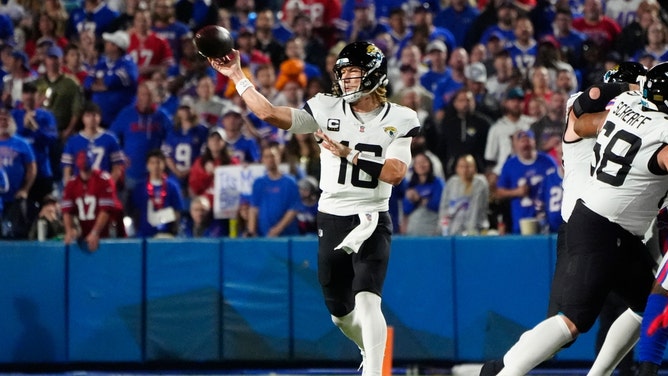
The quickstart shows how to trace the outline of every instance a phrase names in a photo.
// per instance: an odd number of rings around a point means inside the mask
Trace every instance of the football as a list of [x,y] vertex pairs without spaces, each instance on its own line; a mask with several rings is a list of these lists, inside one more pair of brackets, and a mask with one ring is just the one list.
[[221,26],[215,25],[207,25],[196,32],[193,38],[193,41],[198,51],[202,56],[210,58],[220,58],[228,55],[234,47],[234,41],[229,31]]

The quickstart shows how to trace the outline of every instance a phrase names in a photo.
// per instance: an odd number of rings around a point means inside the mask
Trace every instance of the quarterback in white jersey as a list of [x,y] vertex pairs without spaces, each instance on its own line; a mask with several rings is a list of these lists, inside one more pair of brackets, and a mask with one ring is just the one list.
[[338,56],[334,69],[337,80],[333,89],[336,95],[319,94],[308,101],[302,110],[273,105],[256,90],[241,70],[238,51],[234,50],[227,57],[208,60],[214,68],[231,79],[250,110],[263,120],[275,126],[293,133],[314,133],[321,145],[321,168],[320,187],[323,192],[318,204],[317,226],[319,239],[318,262],[318,277],[327,307],[336,326],[359,347],[363,356],[363,376],[381,376],[387,329],[381,307],[381,296],[389,259],[392,225],[388,211],[392,185],[399,184],[404,177],[411,159],[410,148],[412,137],[418,134],[420,126],[416,112],[405,107],[389,103],[386,98],[387,72],[387,61],[380,48],[368,42],[355,42],[344,47]]

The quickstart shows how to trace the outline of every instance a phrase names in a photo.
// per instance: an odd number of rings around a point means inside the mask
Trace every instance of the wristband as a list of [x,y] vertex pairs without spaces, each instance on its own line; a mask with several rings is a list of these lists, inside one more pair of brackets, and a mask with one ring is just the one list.
[[240,96],[248,89],[253,86],[253,85],[248,78],[244,78],[235,84],[236,88],[236,90]]
[[351,152],[346,156],[346,160],[351,164],[355,164],[353,162],[355,157],[361,153],[359,151],[351,150]]

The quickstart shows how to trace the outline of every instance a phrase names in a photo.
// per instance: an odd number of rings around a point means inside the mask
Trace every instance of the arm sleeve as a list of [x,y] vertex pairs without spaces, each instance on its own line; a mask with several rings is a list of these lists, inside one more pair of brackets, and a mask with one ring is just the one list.
[[319,128],[319,126],[315,119],[310,113],[305,110],[291,109],[292,117],[292,124],[288,131],[292,133],[298,133],[296,134],[307,133],[311,133],[317,131]]
[[388,146],[387,152],[384,159],[397,159],[403,162],[408,166],[411,160],[410,146],[412,138],[410,137],[403,137],[397,139]]

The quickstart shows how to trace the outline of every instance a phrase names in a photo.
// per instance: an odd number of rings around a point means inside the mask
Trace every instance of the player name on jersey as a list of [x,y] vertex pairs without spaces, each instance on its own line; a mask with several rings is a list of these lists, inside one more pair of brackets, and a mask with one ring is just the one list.
[[627,103],[622,102],[614,109],[613,113],[630,126],[638,128],[643,125],[651,119],[647,116],[643,115],[633,110]]

